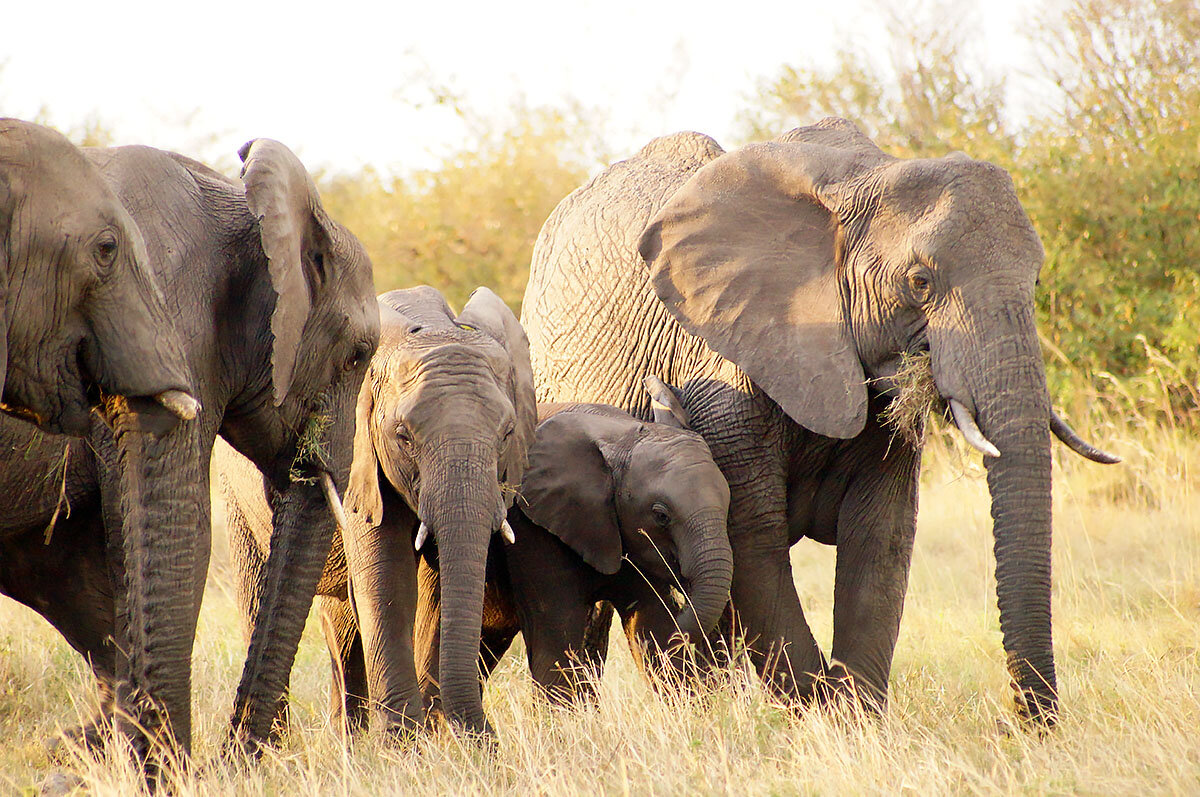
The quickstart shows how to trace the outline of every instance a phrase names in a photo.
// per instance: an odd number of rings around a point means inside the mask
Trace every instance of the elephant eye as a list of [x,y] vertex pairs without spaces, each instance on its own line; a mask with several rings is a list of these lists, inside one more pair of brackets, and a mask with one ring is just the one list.
[[914,301],[921,303],[928,301],[932,292],[932,283],[930,278],[926,272],[916,272],[909,275],[908,280],[908,285],[909,291]]
[[395,433],[397,441],[405,448],[412,446],[413,441],[412,435],[403,422],[398,422]]
[[95,248],[95,258],[97,262],[102,268],[106,269],[111,267],[115,261],[118,249],[118,244],[114,236],[110,234],[105,234],[98,241]]
[[670,517],[669,513],[664,505],[660,503],[657,503],[653,506],[652,511],[656,524],[660,527],[665,527],[669,525],[670,521]]
[[362,367],[370,359],[371,353],[367,346],[359,344],[354,350],[344,365],[344,369],[350,372],[355,371]]
[[506,427],[502,438],[506,441],[513,435],[515,428],[514,422],[510,421]]

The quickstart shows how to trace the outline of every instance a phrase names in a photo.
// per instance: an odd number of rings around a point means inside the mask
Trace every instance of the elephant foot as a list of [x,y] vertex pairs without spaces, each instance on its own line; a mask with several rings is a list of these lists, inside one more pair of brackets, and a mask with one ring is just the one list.
[[53,760],[61,760],[73,751],[80,751],[93,755],[100,754],[105,750],[108,738],[111,734],[112,727],[110,718],[103,715],[98,716],[82,724],[62,730],[54,737],[46,741],[45,746],[48,756]]
[[76,774],[52,772],[37,786],[37,793],[46,797],[62,797],[66,795],[86,793],[86,784],[83,778]]
[[860,678],[856,678],[841,662],[834,661],[829,664],[827,671],[816,678],[813,685],[813,698],[816,703],[826,708],[833,717],[853,722],[857,722],[864,718],[876,720],[882,717],[886,709],[886,693],[870,685]]

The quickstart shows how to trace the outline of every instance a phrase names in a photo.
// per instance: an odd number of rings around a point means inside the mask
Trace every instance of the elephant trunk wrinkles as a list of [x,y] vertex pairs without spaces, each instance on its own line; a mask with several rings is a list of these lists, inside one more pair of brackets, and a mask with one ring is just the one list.
[[675,618],[680,631],[695,640],[711,631],[719,619],[728,601],[733,570],[732,555],[726,527],[726,513],[721,510],[705,510],[690,518],[685,525],[685,538],[676,542],[680,562],[681,574],[688,583],[688,604]]
[[1032,311],[1028,306],[1015,304],[999,308],[1001,329],[977,353],[978,361],[968,363],[968,379],[978,420],[985,434],[1001,452],[999,458],[985,457],[994,529],[998,605],[1008,668],[1016,684],[1021,708],[1030,718],[1052,725],[1057,714],[1057,691],[1051,627],[1051,465],[1048,427],[1049,401]]
[[114,468],[122,522],[120,546],[124,576],[123,600],[118,600],[117,633],[126,656],[128,680],[120,685],[122,708],[129,713],[127,730],[153,762],[176,749],[186,754],[191,744],[190,690],[192,649],[195,632],[195,540],[200,519],[200,487],[198,431],[195,423],[180,423],[162,435],[142,430],[138,417],[123,399],[112,398],[105,407],[115,443]]
[[441,591],[441,619],[439,661],[439,691],[446,718],[472,733],[493,734],[484,712],[478,666],[487,554],[492,534],[502,520],[497,511],[500,504],[494,452],[473,445],[442,452],[444,457],[429,478],[423,473],[420,517],[430,527],[437,543]]

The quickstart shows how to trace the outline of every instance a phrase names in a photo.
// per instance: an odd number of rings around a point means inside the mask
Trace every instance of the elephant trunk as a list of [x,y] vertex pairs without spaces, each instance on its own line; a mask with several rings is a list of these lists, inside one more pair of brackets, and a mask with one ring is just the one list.
[[109,542],[124,575],[124,589],[118,588],[117,646],[126,654],[121,669],[128,673],[119,688],[122,707],[128,715],[126,729],[141,754],[149,757],[148,771],[176,751],[188,753],[191,742],[190,690],[191,660],[196,624],[196,543],[201,517],[201,479],[197,423],[180,423],[163,432],[146,430],[143,403],[112,397],[103,407],[116,444],[111,450],[104,446],[101,455],[109,460],[104,483],[105,515],[116,514],[121,520],[113,525],[120,537]]
[[437,543],[441,593],[440,599],[439,692],[447,719],[470,732],[490,735],[494,733],[484,713],[478,665],[487,556],[491,537],[504,518],[497,513],[501,503],[497,481],[494,451],[482,446],[446,446],[440,453],[441,461],[431,469],[423,469],[420,517],[431,530]]
[[[313,452],[293,463],[292,472],[299,472],[273,501],[273,519],[270,547],[258,610],[235,702],[232,722],[234,739],[254,754],[269,739],[281,702],[286,700],[290,673],[321,574],[329,554],[336,523],[327,493],[344,494],[352,452],[353,408],[357,391],[346,387],[328,411],[334,419]],[[330,491],[322,476],[323,472],[332,477],[334,489]],[[308,421],[315,424],[318,415]]]
[[1051,464],[1048,425],[1050,410],[1043,366],[1030,305],[1016,302],[999,308],[998,315],[1001,327],[967,364],[967,379],[977,423],[1001,455],[985,458],[994,528],[998,606],[1007,662],[1017,690],[1019,707],[1029,718],[1052,725],[1057,714],[1057,692],[1051,626]]
[[693,639],[698,639],[712,630],[723,612],[729,598],[733,567],[732,554],[727,532],[727,513],[721,509],[700,511],[687,521],[684,527],[684,539],[676,541],[682,577],[688,584],[687,595],[688,603],[675,619],[679,630]]

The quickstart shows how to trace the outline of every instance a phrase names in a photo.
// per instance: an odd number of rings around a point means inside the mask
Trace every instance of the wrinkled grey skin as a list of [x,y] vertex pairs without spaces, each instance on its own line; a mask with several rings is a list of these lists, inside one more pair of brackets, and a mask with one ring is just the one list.
[[[358,399],[354,461],[346,501],[350,524],[334,546],[319,587],[322,619],[334,669],[333,705],[339,712],[344,704],[351,728],[366,725],[368,695],[386,729],[403,735],[422,726],[424,710],[418,679],[439,681],[445,714],[469,732],[491,733],[478,692],[477,662],[488,542],[501,526],[523,474],[536,416],[526,338],[514,315],[492,291],[480,287],[457,317],[434,288],[423,287],[381,294],[382,340]],[[246,462],[219,462],[231,510],[232,543],[243,595],[251,591],[267,546],[263,496]],[[418,607],[418,565],[439,587],[427,588]],[[414,627],[430,656],[418,663],[414,658]],[[419,556],[413,549],[419,523],[430,531]]]
[[607,636],[590,637],[596,604],[608,600],[619,612],[636,661],[667,676],[685,671],[687,649],[677,634],[694,641],[713,630],[727,605],[732,574],[732,557],[726,531],[729,490],[702,437],[686,429],[686,416],[666,386],[658,382],[654,423],[646,423],[605,404],[543,405],[520,497],[508,515],[517,540],[512,546],[493,541],[480,667],[486,678],[519,632],[523,635],[531,674],[550,700],[563,703],[592,699],[607,649]]
[[[1052,724],[1058,709],[1051,635],[1049,402],[1034,321],[1033,291],[1044,252],[1004,170],[959,154],[928,160],[898,160],[883,153],[848,121],[828,120],[728,154],[709,137],[687,132],[654,140],[632,159],[614,165],[561,202],[540,233],[522,309],[541,401],[604,401],[649,418],[639,382],[651,372],[681,387],[680,400],[730,483],[729,533],[735,562],[731,598],[755,663],[767,682],[785,697],[803,700],[815,695],[819,676],[833,676],[835,694],[848,684],[868,707],[882,708],[905,595],[915,524],[919,451],[890,433],[878,420],[902,353],[928,350],[940,396],[961,403],[1002,456],[985,458],[992,501],[1001,627],[1021,712]],[[803,536],[837,546],[832,666],[818,649],[806,622],[792,580],[788,551]]]
[[[148,692],[166,716],[137,716],[153,733],[170,731],[182,751],[190,746],[190,656],[210,547],[209,456],[218,433],[253,460],[265,475],[275,509],[272,523],[273,553],[255,600],[260,616],[271,619],[257,626],[236,696],[233,721],[237,740],[252,749],[269,736],[335,525],[319,482],[324,472],[344,491],[352,458],[353,408],[380,330],[371,263],[352,233],[328,217],[304,166],[280,143],[259,138],[242,149],[242,181],[231,180],[183,156],[139,146],[86,151],[141,229],[158,281],[177,324],[204,409],[185,439],[181,430],[162,437],[160,458],[134,458],[114,448],[113,435],[96,423],[88,440],[72,446],[64,468],[63,440],[34,437],[17,422],[0,423],[0,495],[21,495],[20,503],[0,521],[0,588],[45,615],[92,664],[110,711],[114,693],[126,705]],[[52,523],[61,483],[71,508]],[[141,541],[123,558],[110,549],[123,538]],[[116,428],[118,445],[127,431]]]
[[[124,207],[82,152],[55,130],[28,122],[0,118],[0,386],[4,410],[53,432],[86,434],[90,409],[100,402],[100,394],[150,399],[168,390],[192,392],[192,381],[176,334],[149,266],[141,233]],[[146,412],[160,412],[150,404]]]

